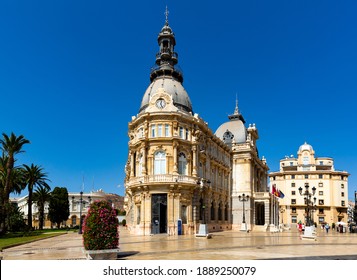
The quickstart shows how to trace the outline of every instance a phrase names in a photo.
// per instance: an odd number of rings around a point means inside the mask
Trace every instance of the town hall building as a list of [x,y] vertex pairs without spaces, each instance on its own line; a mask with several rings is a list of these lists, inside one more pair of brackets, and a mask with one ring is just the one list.
[[168,22],[167,12],[166,21],[158,36],[159,51],[156,55],[156,66],[150,72],[150,84],[145,92],[137,115],[132,117],[128,125],[129,142],[127,163],[125,169],[125,204],[127,227],[131,233],[140,235],[161,234],[197,234],[200,225],[204,224],[210,232],[225,230],[267,230],[277,224],[277,211],[273,211],[274,198],[268,190],[267,173],[269,169],[265,159],[259,157],[257,146],[258,130],[254,123],[246,127],[245,120],[239,110],[237,100],[234,112],[214,133],[194,109],[187,91],[183,86],[183,75],[178,65],[178,55],[175,51],[176,38]]

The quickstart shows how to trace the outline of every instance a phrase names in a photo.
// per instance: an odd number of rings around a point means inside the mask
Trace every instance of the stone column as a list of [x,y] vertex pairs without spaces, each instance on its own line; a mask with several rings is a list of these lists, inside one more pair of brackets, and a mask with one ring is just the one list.
[[178,175],[178,169],[177,154],[177,148],[178,144],[179,143],[175,142],[173,144],[173,160],[174,164],[173,169],[173,173],[174,175]]
[[192,170],[192,176],[197,176],[197,147],[195,144],[192,148],[193,155],[192,162],[193,167]]
[[146,147],[144,144],[142,147],[142,173],[143,175],[147,175],[146,162],[147,162],[146,155]]
[[144,235],[150,235],[151,233],[151,195],[148,190],[146,190],[143,197],[144,202],[143,205],[144,208],[142,209],[143,215],[143,227]]

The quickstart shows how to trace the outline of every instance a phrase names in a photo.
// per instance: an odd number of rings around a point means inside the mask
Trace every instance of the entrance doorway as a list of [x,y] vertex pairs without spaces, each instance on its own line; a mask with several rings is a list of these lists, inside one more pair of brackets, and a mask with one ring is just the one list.
[[167,233],[167,194],[153,194],[151,203],[152,207],[151,212],[152,210],[152,227],[151,234]]
[[265,207],[264,202],[256,202],[256,225],[264,225],[265,223]]

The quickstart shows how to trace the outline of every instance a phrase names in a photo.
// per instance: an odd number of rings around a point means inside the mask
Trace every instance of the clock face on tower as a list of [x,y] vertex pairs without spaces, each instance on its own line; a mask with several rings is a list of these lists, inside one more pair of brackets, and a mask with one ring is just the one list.
[[160,109],[163,109],[166,105],[166,101],[164,99],[160,98],[156,101],[156,107]]

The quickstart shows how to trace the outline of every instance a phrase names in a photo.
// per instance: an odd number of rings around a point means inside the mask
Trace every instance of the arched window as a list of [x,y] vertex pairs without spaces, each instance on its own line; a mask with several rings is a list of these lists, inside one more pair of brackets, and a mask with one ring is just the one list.
[[155,175],[160,174],[165,174],[166,172],[166,153],[163,151],[157,151],[154,156],[154,173]]
[[219,203],[218,214],[218,220],[220,220],[221,222],[222,218],[222,213],[223,215],[222,210],[222,205],[223,204]]
[[226,203],[224,211],[225,215],[225,221],[228,221],[228,210],[229,206],[228,203]]
[[74,226],[77,224],[77,218],[75,215],[71,217],[71,225]]
[[187,162],[186,155],[184,153],[180,153],[179,155],[178,164],[179,164],[178,166],[178,170],[179,174],[183,175],[187,175]]
[[213,200],[211,204],[211,208],[210,211],[211,209],[210,216],[211,214],[210,220],[213,221],[215,220],[215,211],[214,204]]

